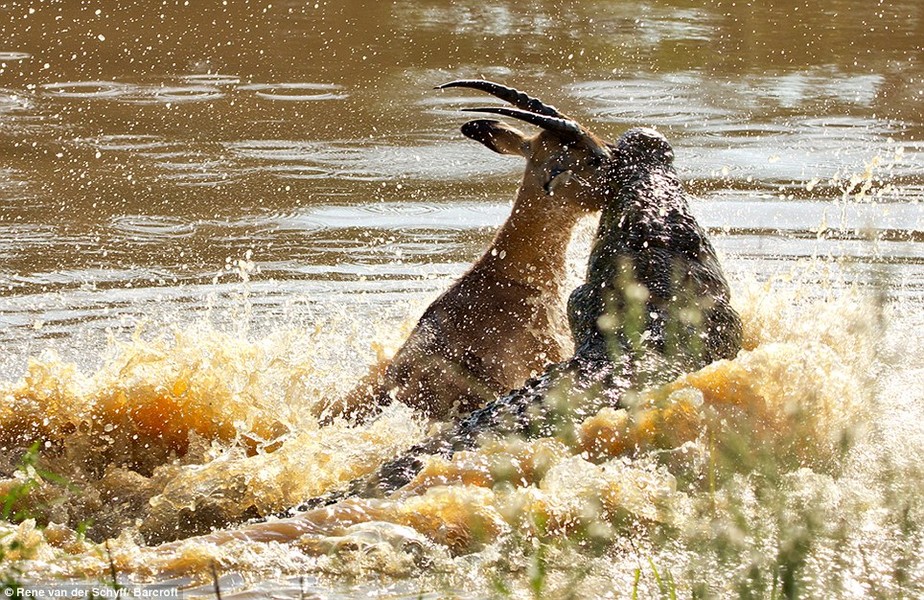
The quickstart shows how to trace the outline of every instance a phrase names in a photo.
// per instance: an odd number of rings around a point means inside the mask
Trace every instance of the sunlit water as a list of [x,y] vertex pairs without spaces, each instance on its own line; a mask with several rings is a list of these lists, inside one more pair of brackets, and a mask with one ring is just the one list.
[[[622,2],[542,3],[528,7],[509,2],[237,3],[184,6],[142,1],[120,7],[22,3],[0,4],[0,359],[0,492],[29,477],[19,458],[38,440],[43,467],[64,477],[33,489],[26,507],[40,524],[0,525],[0,540],[25,542],[24,580],[96,582],[108,578],[111,558],[123,581],[180,585],[210,595],[213,564],[227,596],[312,593],[504,595],[658,597],[668,573],[683,597],[700,590],[719,597],[782,586],[778,564],[797,565],[800,592],[815,597],[915,596],[924,592],[921,484],[924,272],[924,67],[924,9],[915,2],[830,1],[751,7],[746,3]],[[680,172],[696,198],[694,209],[721,252],[745,326],[746,352],[643,397],[648,421],[607,410],[582,424],[580,440],[510,441],[430,464],[417,480],[389,501],[353,501],[276,526],[224,526],[291,506],[369,471],[428,434],[411,410],[395,405],[370,425],[318,427],[310,409],[350,387],[376,357],[394,351],[425,306],[475,259],[506,215],[521,165],[461,138],[459,108],[484,101],[475,93],[432,91],[448,79],[475,76],[501,80],[542,97],[612,139],[634,124],[656,126],[674,143]],[[572,280],[579,282],[593,223],[579,230],[571,255]],[[146,544],[143,536],[189,539],[163,547]],[[223,524],[211,538],[189,537]]]

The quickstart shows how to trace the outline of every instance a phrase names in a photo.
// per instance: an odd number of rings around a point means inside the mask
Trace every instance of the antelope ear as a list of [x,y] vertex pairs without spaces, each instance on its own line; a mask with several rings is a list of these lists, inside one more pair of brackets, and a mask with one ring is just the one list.
[[461,128],[461,132],[467,137],[481,143],[493,151],[502,154],[510,154],[526,156],[529,148],[529,141],[526,135],[522,132],[499,121],[487,119],[480,119],[465,123]]

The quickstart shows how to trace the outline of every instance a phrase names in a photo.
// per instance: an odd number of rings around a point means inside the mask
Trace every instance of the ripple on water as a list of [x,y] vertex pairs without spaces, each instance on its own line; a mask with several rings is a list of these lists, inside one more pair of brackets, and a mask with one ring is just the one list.
[[358,227],[379,230],[394,230],[459,231],[493,227],[503,221],[510,209],[507,204],[459,201],[440,204],[431,203],[393,202],[357,205],[328,205],[312,207],[298,212],[272,215],[265,218],[264,225],[271,225],[277,230],[332,229],[350,229]]
[[796,118],[777,123],[737,120],[724,125],[721,136],[712,136],[708,131],[696,132],[686,137],[682,143],[686,148],[683,168],[698,178],[709,178],[719,169],[726,169],[735,177],[752,177],[759,185],[776,186],[815,180],[824,182],[833,177],[849,178],[854,175],[863,176],[868,169],[877,179],[916,175],[912,160],[901,161],[896,154],[899,145],[888,141],[888,136],[898,129],[885,121],[872,124],[866,119],[845,115],[828,118]]
[[159,136],[150,134],[114,134],[112,135],[105,135],[93,138],[83,138],[75,140],[78,143],[87,143],[100,150],[113,151],[148,151],[164,149],[174,145]]
[[26,60],[31,58],[33,56],[31,54],[23,52],[11,51],[0,51],[0,62],[17,62]]
[[5,255],[9,255],[26,248],[45,247],[53,247],[60,242],[57,229],[51,225],[43,224],[16,223],[12,225],[0,224],[0,250]]
[[350,94],[340,91],[344,88],[340,85],[325,83],[307,83],[290,82],[286,83],[258,83],[242,85],[237,89],[254,92],[255,96],[265,99],[281,101],[318,101],[346,99]]
[[214,86],[235,86],[240,84],[241,79],[237,76],[214,73],[212,74],[193,74],[181,76],[177,79],[186,83]]
[[286,179],[315,180],[322,180],[331,178],[334,174],[328,169],[313,166],[301,165],[270,165],[262,168],[255,169],[256,172],[265,171]]
[[169,103],[173,104],[199,102],[215,100],[224,97],[224,91],[212,85],[161,85],[159,86],[134,86],[132,90],[119,98],[120,101],[133,104],[164,104]]
[[284,178],[301,179],[324,179],[333,178],[358,181],[372,181],[389,179],[390,175],[387,171],[388,165],[378,163],[369,156],[373,147],[343,142],[319,143],[296,140],[245,140],[226,144],[227,148],[238,157],[265,163],[256,167],[256,171],[267,171]]
[[46,94],[57,97],[72,98],[103,99],[116,98],[122,96],[132,87],[127,84],[113,81],[73,81],[71,82],[59,82],[42,84],[41,88]]
[[127,236],[134,243],[162,243],[167,238],[184,238],[191,237],[196,231],[195,225],[181,218],[157,215],[147,215],[134,214],[114,217],[110,223],[112,229]]
[[296,140],[244,140],[236,142],[230,142],[226,144],[226,148],[239,157],[258,160],[277,161],[302,161],[314,157],[324,157],[331,149],[329,144]]
[[570,86],[570,91],[579,98],[596,102],[598,106],[590,110],[596,118],[612,121],[623,121],[628,120],[658,126],[681,125],[699,130],[712,130],[714,121],[721,123],[733,117],[735,112],[723,107],[720,102],[714,103],[699,93],[702,88],[699,75],[679,73],[664,77],[643,77],[610,81],[587,81]]
[[260,171],[267,171],[284,178],[306,179],[329,178],[357,181],[382,181],[406,178],[438,180],[469,180],[473,177],[508,173],[517,166],[515,162],[499,160],[492,153],[480,151],[465,141],[446,141],[442,139],[437,142],[409,145],[378,144],[361,141],[336,141],[323,143],[294,140],[250,140],[228,143],[224,146],[236,157],[259,162],[253,169]]
[[808,102],[833,100],[841,103],[868,106],[875,100],[880,88],[884,83],[884,77],[878,74],[860,75],[852,75],[837,68],[818,67],[783,75],[775,74],[771,76],[759,77],[750,82],[752,88],[760,90],[764,98],[785,108],[794,108]]
[[21,91],[0,88],[0,113],[4,113],[29,108],[31,104]]
[[450,31],[457,34],[467,35],[472,31],[477,31],[484,36],[499,37],[528,33],[534,36],[544,36],[557,22],[550,12],[539,7],[531,11],[519,11],[500,2],[484,2],[480,0],[463,0],[440,6],[424,6],[416,2],[399,2],[395,7],[402,21],[416,29],[437,30],[443,33]]
[[42,89],[46,94],[54,97],[88,99],[106,99],[133,104],[190,103],[214,100],[224,96],[224,92],[212,85],[195,84],[185,85],[157,85],[135,84],[113,81],[75,81],[43,84]]
[[230,171],[227,164],[221,161],[187,162],[173,162],[162,160],[156,164],[166,172],[158,176],[179,186],[192,187],[213,187],[233,181],[237,179],[237,174]]

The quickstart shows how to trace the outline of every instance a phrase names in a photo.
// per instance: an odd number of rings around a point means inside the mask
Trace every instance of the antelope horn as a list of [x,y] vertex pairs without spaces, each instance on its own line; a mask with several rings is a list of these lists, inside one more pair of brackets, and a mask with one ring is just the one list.
[[544,115],[516,108],[498,107],[479,107],[477,108],[463,108],[462,110],[468,112],[477,112],[497,114],[521,120],[540,127],[576,141],[588,135],[576,121],[566,118]]
[[436,87],[436,89],[444,89],[452,87],[461,87],[470,88],[486,92],[499,98],[522,110],[541,115],[563,119],[569,119],[566,115],[562,114],[554,107],[515,89],[494,82],[483,80],[456,80]]

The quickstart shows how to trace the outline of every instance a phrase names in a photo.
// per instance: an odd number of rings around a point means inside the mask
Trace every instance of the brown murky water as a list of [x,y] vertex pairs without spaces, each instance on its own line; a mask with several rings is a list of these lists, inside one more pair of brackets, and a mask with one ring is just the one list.
[[[476,95],[433,91],[433,86],[462,76],[496,79],[538,95],[612,138],[634,125],[656,126],[674,143],[679,168],[731,276],[753,351],[738,364],[771,407],[808,396],[817,442],[784,477],[794,498],[817,494],[844,516],[844,544],[820,543],[808,560],[807,590],[817,595],[836,580],[847,597],[921,591],[924,581],[920,555],[923,518],[919,499],[907,500],[906,522],[874,463],[913,482],[920,472],[906,457],[923,449],[920,340],[924,277],[924,4],[906,1],[646,2],[250,2],[0,2],[0,244],[0,483],[8,485],[25,448],[38,439],[48,465],[76,483],[61,504],[33,508],[40,518],[64,523],[51,533],[19,532],[38,547],[26,569],[38,578],[100,579],[108,568],[96,545],[72,539],[79,522],[88,523],[91,539],[112,537],[117,566],[133,581],[197,582],[218,562],[226,589],[252,595],[296,593],[299,575],[316,594],[502,593],[529,594],[535,536],[514,514],[567,519],[601,504],[620,508],[604,549],[558,544],[546,590],[576,589],[579,595],[659,594],[647,560],[672,571],[685,595],[693,589],[699,502],[734,491],[683,487],[703,465],[692,457],[677,470],[654,460],[590,462],[552,440],[484,451],[459,463],[521,459],[545,464],[530,486],[509,490],[456,484],[417,493],[385,506],[351,508],[369,517],[319,523],[296,543],[188,543],[179,549],[151,549],[139,541],[138,529],[177,526],[206,514],[241,519],[323,492],[394,454],[426,433],[408,411],[396,407],[370,426],[318,428],[306,409],[351,383],[378,352],[393,349],[424,306],[477,256],[506,214],[522,164],[475,146],[457,131]],[[879,411],[860,410],[834,422],[863,422],[867,433],[836,469],[820,468],[831,413],[876,402]],[[710,563],[705,580],[719,593],[749,568],[745,560]],[[575,278],[581,272],[589,225],[572,253]],[[680,534],[659,538],[645,529],[664,522]],[[599,486],[576,494],[569,472]],[[473,528],[486,533],[487,541],[466,544]],[[578,539],[565,524],[555,543]],[[611,491],[637,481],[635,497]],[[824,567],[831,554],[845,557],[841,568]],[[774,432],[788,427],[781,417],[766,419]],[[260,444],[286,434],[275,453]],[[763,513],[752,507],[741,514],[760,523]]]

